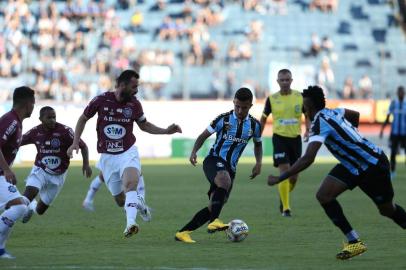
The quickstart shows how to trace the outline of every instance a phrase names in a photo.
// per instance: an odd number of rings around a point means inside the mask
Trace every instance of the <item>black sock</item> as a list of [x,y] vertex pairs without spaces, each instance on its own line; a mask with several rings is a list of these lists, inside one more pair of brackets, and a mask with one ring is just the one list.
[[340,205],[337,200],[334,200],[330,202],[325,204],[320,205],[324,208],[325,212],[332,222],[338,227],[339,227],[342,232],[346,235],[353,230],[353,229],[346,218]]
[[392,217],[393,221],[398,224],[398,225],[404,229],[406,229],[406,213],[404,209],[400,206],[396,204],[395,203],[396,209],[394,215]]
[[211,200],[211,210],[210,222],[214,221],[215,219],[219,217],[222,207],[223,207],[225,198],[227,194],[227,192],[225,189],[218,187],[214,192],[213,196]]
[[210,218],[210,212],[208,208],[209,207],[205,207],[195,214],[195,215],[190,222],[185,225],[180,231],[179,229],[180,232],[185,231],[191,231],[195,230],[207,222]]

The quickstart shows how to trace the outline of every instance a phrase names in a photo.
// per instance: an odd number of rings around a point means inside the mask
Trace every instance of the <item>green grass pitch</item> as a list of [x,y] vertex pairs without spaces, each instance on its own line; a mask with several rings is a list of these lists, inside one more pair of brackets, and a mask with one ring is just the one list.
[[[380,216],[372,201],[358,189],[343,194],[339,199],[349,220],[370,249],[364,254],[349,261],[337,261],[334,256],[340,249],[344,239],[340,232],[327,218],[314,197],[321,180],[334,164],[315,164],[302,174],[291,199],[293,218],[281,217],[278,210],[279,201],[276,187],[267,187],[266,182],[267,173],[277,171],[268,163],[264,165],[262,174],[253,181],[248,179],[252,165],[248,163],[240,164],[233,191],[221,214],[221,219],[228,221],[235,218],[243,219],[250,227],[249,237],[241,243],[230,243],[223,232],[209,235],[204,226],[192,234],[197,243],[190,245],[174,241],[174,233],[187,222],[195,212],[207,204],[208,183],[204,177],[201,166],[193,167],[185,162],[181,164],[166,164],[150,162],[143,165],[147,194],[147,202],[153,209],[153,221],[145,224],[139,217],[140,231],[134,238],[123,239],[122,235],[125,225],[125,217],[122,209],[116,206],[104,185],[96,196],[95,203],[96,211],[92,213],[83,210],[81,204],[90,182],[81,175],[80,167],[71,167],[63,190],[44,216],[34,216],[28,224],[17,223],[6,247],[17,259],[13,261],[0,261],[0,269],[212,269],[392,269],[406,269],[406,233],[390,220]],[[397,176],[393,183],[395,190],[395,200],[406,208],[406,172],[404,164],[399,164]],[[23,192],[24,180],[31,168],[14,168],[19,180],[19,190]]]

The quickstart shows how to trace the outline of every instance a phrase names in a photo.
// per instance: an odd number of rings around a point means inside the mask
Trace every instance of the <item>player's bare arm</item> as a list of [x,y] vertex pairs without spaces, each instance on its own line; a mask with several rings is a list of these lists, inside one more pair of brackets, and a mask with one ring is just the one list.
[[76,125],[75,130],[74,137],[72,145],[68,148],[67,153],[67,154],[71,159],[73,156],[73,152],[75,149],[77,154],[80,148],[79,145],[80,138],[82,134],[86,124],[89,119],[84,115],[82,114],[79,118]]
[[211,134],[206,128],[198,137],[196,140],[191,153],[190,156],[189,160],[193,166],[196,166],[197,162],[197,152],[201,147],[203,144]]
[[344,118],[348,120],[354,127],[358,127],[359,123],[359,121],[360,113],[356,111],[347,109],[345,109],[344,116]]
[[81,151],[83,163],[82,168],[83,175],[87,177],[88,178],[90,178],[92,174],[92,170],[89,164],[89,153],[88,148],[86,144],[84,144],[80,147]]
[[381,138],[383,137],[383,133],[386,126],[389,122],[390,118],[390,114],[388,114],[383,124],[382,125],[379,136]]
[[175,124],[172,124],[166,128],[162,128],[158,127],[150,122],[146,121],[142,122],[137,122],[138,125],[142,131],[152,134],[167,134],[182,133],[182,131],[179,125]]
[[262,162],[263,152],[262,146],[262,142],[254,142],[254,153],[256,161],[256,163],[253,168],[252,170],[252,174],[250,175],[250,179],[252,179],[254,178],[261,173]]
[[286,179],[287,179],[293,175],[297,174],[310,166],[314,161],[318,151],[323,143],[315,141],[310,143],[309,144],[304,155],[299,159],[285,172],[279,176],[269,175],[268,180],[268,185],[272,186]]
[[16,177],[14,173],[10,168],[5,159],[2,151],[0,149],[0,168],[3,170],[4,176],[6,179],[6,181],[10,183],[15,185],[17,182]]

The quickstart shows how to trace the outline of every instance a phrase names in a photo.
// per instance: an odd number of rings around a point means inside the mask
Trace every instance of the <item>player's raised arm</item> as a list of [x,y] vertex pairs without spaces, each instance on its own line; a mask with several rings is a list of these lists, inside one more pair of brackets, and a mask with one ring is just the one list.
[[137,122],[138,125],[142,131],[152,134],[167,134],[182,133],[182,131],[179,125],[175,124],[172,124],[166,128],[162,128],[158,127],[152,123],[148,121],[144,121],[140,122]]
[[193,166],[196,166],[197,162],[197,153],[198,151],[206,140],[207,138],[211,136],[211,134],[206,128],[198,137],[195,142],[191,153],[190,156],[189,160]]
[[73,152],[75,149],[77,154],[80,148],[79,145],[81,135],[82,134],[86,124],[89,119],[83,113],[79,118],[76,125],[75,129],[73,142],[71,146],[69,147],[67,151],[67,155],[71,158],[73,157]]

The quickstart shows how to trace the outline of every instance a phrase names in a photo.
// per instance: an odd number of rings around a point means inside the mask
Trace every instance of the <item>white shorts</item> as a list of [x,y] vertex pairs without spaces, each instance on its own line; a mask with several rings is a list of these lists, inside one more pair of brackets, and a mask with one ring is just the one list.
[[61,190],[64,184],[66,178],[67,172],[59,175],[53,175],[46,172],[41,168],[34,165],[31,171],[26,180],[26,186],[32,186],[38,188],[41,201],[45,204],[49,206],[54,200],[57,196]]
[[4,176],[0,176],[0,209],[3,210],[8,202],[15,199],[20,198],[22,197],[16,186],[6,181],[6,179]]
[[[102,153],[96,167],[102,172],[105,183],[111,194],[115,196],[119,194],[123,191],[122,180],[122,176],[126,168],[136,168],[141,175],[141,165],[139,157],[137,146],[133,146],[126,151],[120,154],[115,155],[104,153]],[[138,183],[137,191],[142,185],[142,189],[144,188],[144,184],[141,176]]]

